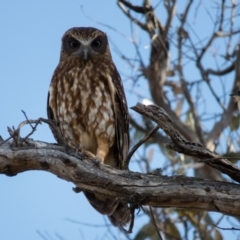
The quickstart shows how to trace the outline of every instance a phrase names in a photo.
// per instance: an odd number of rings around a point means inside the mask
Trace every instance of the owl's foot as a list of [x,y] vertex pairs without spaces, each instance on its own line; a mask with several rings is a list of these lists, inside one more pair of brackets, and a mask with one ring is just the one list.
[[84,150],[81,146],[80,142],[79,145],[78,143],[75,147],[75,151],[78,152],[83,152]]
[[82,153],[87,157],[92,158],[90,159],[94,162],[93,163],[92,167],[97,166],[103,162],[102,159],[90,152],[84,149],[83,151],[82,149]]
[[95,158],[93,161],[94,162],[92,166],[92,167],[99,166],[102,162],[102,160],[96,157]]
[[81,152],[83,152],[81,153],[90,158],[94,158],[95,160],[96,156],[94,154],[89,151],[86,150],[82,148]]
[[104,139],[98,139],[98,146],[96,156],[96,158],[100,160],[101,163],[104,163],[104,161],[109,151],[109,145],[107,141],[104,141]]
[[64,145],[65,151],[66,153],[70,153],[74,150],[68,145],[66,144]]

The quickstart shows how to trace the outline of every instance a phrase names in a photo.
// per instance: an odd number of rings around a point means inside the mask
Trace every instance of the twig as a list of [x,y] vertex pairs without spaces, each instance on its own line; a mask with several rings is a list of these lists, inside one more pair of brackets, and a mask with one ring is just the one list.
[[149,206],[151,218],[152,218],[153,224],[156,230],[160,240],[164,240],[163,239],[158,228],[153,214],[152,208],[153,207]]
[[221,230],[229,230],[240,231],[240,228],[230,227],[232,228],[226,228],[220,227],[214,224],[213,224],[215,227]]
[[87,14],[85,12],[83,8],[83,6],[81,6],[81,11],[84,16],[93,22],[105,27],[108,28],[113,31],[117,33],[123,37],[127,39],[128,39],[127,35],[126,35],[118,30],[118,29],[115,28],[110,25],[100,22],[91,17]]
[[12,139],[12,136],[9,137],[3,141],[1,142],[0,143],[0,147],[2,145],[11,139]]
[[[33,122],[32,120],[27,119],[27,122],[25,121],[19,124],[18,129],[19,129],[19,133],[20,135],[20,131],[21,127],[22,127],[27,124],[28,124],[32,127],[32,131],[23,138],[22,137],[22,141],[26,141],[36,130],[38,125],[41,124],[41,120],[39,119]],[[30,123],[35,123],[35,126],[31,126],[33,125]]]
[[117,3],[120,8],[127,17],[133,22],[145,31],[148,31],[147,25],[142,23],[133,17],[129,12],[130,11],[126,9],[126,7],[123,2],[119,1]]
[[[23,110],[21,110],[25,117],[28,122],[29,120],[27,116],[25,111]],[[32,128],[33,129],[34,128],[30,122],[29,123],[29,124]]]
[[222,27],[224,19],[225,7],[225,0],[222,0],[221,9],[220,19],[219,23],[220,21],[219,25],[219,29],[217,30],[221,31],[224,29]]
[[[27,117],[26,113],[22,110],[22,111],[26,118],[27,119],[19,124],[17,129],[16,130],[13,126],[12,128],[8,127],[7,128],[10,135],[10,137],[0,143],[0,146],[7,142],[8,141],[13,138],[13,142],[12,145],[16,147],[22,145],[24,141],[26,143],[27,139],[36,131],[38,125],[42,123],[40,122],[44,122],[50,125],[49,120],[41,118],[40,118],[37,120],[29,120]],[[31,132],[27,134],[24,138],[21,138],[20,135],[21,128],[28,124],[31,126],[32,130]],[[31,124],[35,124],[34,126]]]
[[11,145],[18,146],[19,144],[19,137],[20,139],[19,133],[19,129],[15,130],[14,126],[11,127],[13,128],[7,127],[7,129],[10,135],[13,139],[13,144]]
[[128,165],[128,164],[131,158],[137,149],[150,138],[153,134],[157,132],[159,128],[158,124],[157,126],[154,127],[146,136],[139,140],[139,142],[134,146],[132,148],[129,152],[127,156],[126,161],[127,167]]
[[103,217],[104,223],[105,221],[105,225],[107,228],[107,232],[111,235],[114,240],[117,240],[117,238],[116,238],[111,230],[111,226],[108,224],[107,223],[106,219],[107,218]]
[[136,53],[138,57],[141,67],[141,69],[145,69],[144,63],[140,52],[139,50],[139,46],[136,41],[133,35],[133,26],[132,22],[130,22],[131,32],[133,45],[134,45]]
[[[78,221],[67,218],[65,220],[70,222],[73,223],[86,226],[89,227],[101,228],[105,228],[106,226],[106,224],[102,225],[98,224],[92,224]],[[108,227],[112,225],[108,224]]]
[[152,10],[151,6],[138,6],[131,4],[131,3],[124,0],[119,0],[119,2],[123,3],[125,6],[134,11],[138,13],[140,13],[144,14],[148,12],[150,10]]
[[174,0],[171,6],[170,7],[168,6],[167,5],[165,0],[165,4],[164,4],[168,12],[168,17],[166,22],[165,29],[163,36],[164,40],[166,38],[168,33],[169,33],[169,29],[170,29],[173,18],[175,14],[176,6],[176,2],[178,1]]
[[36,230],[37,234],[42,238],[45,240],[50,240],[44,236],[39,230]]
[[64,238],[56,232],[55,235],[56,235],[58,239],[63,240],[65,240],[65,238]]
[[234,70],[234,64],[233,62],[230,66],[222,70],[217,71],[212,69],[208,69],[206,70],[206,74],[210,74],[218,76],[221,76],[229,73]]
[[128,232],[131,233],[134,225],[135,216],[134,212],[135,214],[135,211],[136,207],[134,206],[132,206],[131,211],[131,217],[132,215],[129,228]]

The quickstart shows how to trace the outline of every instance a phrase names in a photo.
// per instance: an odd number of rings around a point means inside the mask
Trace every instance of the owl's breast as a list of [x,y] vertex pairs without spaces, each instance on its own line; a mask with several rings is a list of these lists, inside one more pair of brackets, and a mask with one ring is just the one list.
[[74,68],[66,74],[62,78],[57,84],[58,93],[57,98],[58,118],[60,122],[60,128],[63,135],[67,142],[71,147],[76,148],[80,145],[82,147],[96,154],[97,144],[97,138],[108,139],[109,147],[113,146],[115,134],[115,119],[113,105],[110,90],[107,82],[103,75],[99,71],[92,72],[92,69],[85,68],[80,71]]

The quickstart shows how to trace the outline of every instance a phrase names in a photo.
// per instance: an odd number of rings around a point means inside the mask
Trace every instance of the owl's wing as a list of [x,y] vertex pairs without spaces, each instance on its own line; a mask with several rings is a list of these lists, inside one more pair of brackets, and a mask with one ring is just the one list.
[[121,78],[115,66],[114,67],[114,71],[112,77],[112,81],[114,85],[115,89],[115,92],[113,98],[114,111],[116,120],[115,125],[116,136],[115,137],[115,147],[117,151],[119,162],[120,160],[120,168],[127,168],[126,163],[125,161],[128,153],[129,147],[129,115],[127,103],[122,83]]
[[47,103],[47,113],[48,119],[53,120],[54,120],[53,110],[52,109],[49,103],[50,97],[50,91],[48,92]]
[[[52,81],[50,87],[48,94],[47,101],[47,115],[49,120],[53,120],[49,122],[49,126],[54,136],[54,137],[58,143],[58,144],[62,146],[66,146],[67,145],[65,139],[64,139],[59,127],[59,122],[57,120],[56,116],[54,116],[54,106],[56,111],[56,106],[52,105],[55,103],[49,101],[51,101],[51,94],[55,94],[55,91],[51,91],[51,89],[53,89],[52,85]],[[56,112],[55,113],[56,115]]]
[[57,106],[55,101],[52,100],[55,99],[56,99],[57,89],[56,91],[57,87],[56,84],[56,80],[55,76],[57,76],[58,71],[59,67],[57,67],[54,72],[49,88],[47,100],[47,115],[49,120],[57,120]]

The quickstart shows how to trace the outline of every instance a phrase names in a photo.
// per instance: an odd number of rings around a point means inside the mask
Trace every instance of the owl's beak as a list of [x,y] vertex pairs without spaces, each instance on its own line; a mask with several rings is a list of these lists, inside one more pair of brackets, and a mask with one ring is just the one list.
[[89,50],[86,46],[86,48],[83,48],[83,54],[84,60],[87,60],[88,58],[89,53],[88,55],[89,51]]
[[79,53],[80,57],[84,59],[85,60],[86,60],[90,57],[89,56],[90,51],[89,46],[85,45],[81,45],[80,50],[79,48]]

